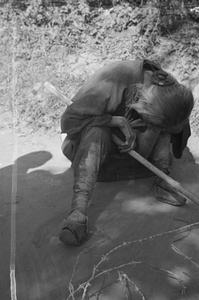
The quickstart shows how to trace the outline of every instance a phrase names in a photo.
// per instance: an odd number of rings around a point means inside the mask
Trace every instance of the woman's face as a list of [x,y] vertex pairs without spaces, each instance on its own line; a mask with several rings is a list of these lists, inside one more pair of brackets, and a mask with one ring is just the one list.
[[189,120],[187,119],[186,119],[178,125],[174,126],[163,126],[162,121],[158,116],[150,116],[146,114],[141,115],[141,116],[144,122],[151,124],[158,127],[163,131],[169,132],[171,134],[176,134],[181,132],[186,124],[188,124]]
[[158,127],[163,131],[170,132],[168,133],[175,134],[180,133],[183,129],[185,125],[189,122],[188,118],[187,118],[179,124],[178,123],[179,114],[176,114],[176,121],[174,117],[174,119],[172,123],[176,123],[179,125],[170,126],[169,121],[164,118],[166,118],[163,110],[164,106],[162,107],[161,102],[157,96],[157,91],[155,86],[150,86],[145,83],[143,86],[143,90],[140,94],[140,96],[138,101],[139,102],[131,103],[130,107],[138,112],[142,119],[142,120],[148,124],[151,124]]

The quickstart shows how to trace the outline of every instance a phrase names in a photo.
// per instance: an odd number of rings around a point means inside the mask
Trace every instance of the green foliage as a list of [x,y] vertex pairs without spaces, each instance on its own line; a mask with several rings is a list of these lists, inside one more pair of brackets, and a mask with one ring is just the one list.
[[120,32],[127,29],[131,26],[136,24],[140,21],[139,20],[134,12],[133,8],[127,4],[124,3],[123,5],[116,6],[108,10],[102,11],[100,12],[102,12],[97,19],[97,22],[94,23],[96,24],[95,29],[98,33],[100,29],[106,31],[112,29],[117,32]]
[[26,10],[20,13],[21,19],[27,27],[33,25],[40,26],[70,26],[73,21],[74,20],[81,23],[85,21],[89,10],[88,6],[86,5],[84,1],[78,1],[78,3],[74,4],[69,3],[60,7],[54,6],[46,6],[42,5],[42,0],[36,0],[31,2],[32,3],[27,6]]
[[83,1],[79,1],[76,6],[70,4],[60,7],[45,7],[41,5],[41,1],[38,0],[27,6],[26,10],[22,11],[15,11],[17,19],[19,39],[22,46],[20,53],[21,58],[29,59],[31,54],[30,50],[36,47],[38,51],[45,46],[45,51],[49,51],[54,45],[62,45],[67,46],[69,50],[77,47],[79,43],[83,43],[85,35],[87,24],[89,21],[89,8]]
[[30,50],[36,47],[38,52],[45,47],[45,51],[50,51],[54,46],[61,45],[66,46],[69,52],[70,52],[84,44],[99,43],[104,40],[107,34],[112,31],[121,32],[132,26],[136,25],[146,17],[138,10],[127,3],[120,4],[108,9],[97,8],[93,11],[84,0],[80,0],[73,4],[69,3],[60,7],[48,6],[50,7],[43,6],[41,0],[36,0],[27,6],[25,10],[21,11],[15,9],[12,13],[8,10],[6,18],[10,21],[10,15],[15,13],[17,20],[19,41],[22,46],[19,56],[21,58],[29,60],[32,52]]
[[[23,10],[16,6],[12,8],[9,3],[0,8],[0,37],[2,42],[0,46],[1,56],[0,86],[1,90],[1,103],[12,107],[11,87],[14,71],[12,61],[15,60],[17,76],[16,96],[18,105],[18,111],[21,121],[36,128],[42,127],[48,129],[58,123],[64,105],[51,95],[45,95],[42,86],[42,82],[49,81],[63,90],[70,100],[78,88],[91,73],[92,67],[86,72],[85,64],[86,58],[83,59],[83,67],[81,59],[78,65],[76,61],[69,63],[69,56],[73,53],[77,53],[89,51],[91,53],[96,51],[99,56],[97,60],[96,69],[105,60],[127,59],[137,57],[141,58],[145,57],[152,58],[161,41],[161,35],[166,27],[164,34],[171,34],[173,26],[169,27],[167,22],[169,18],[163,20],[161,7],[151,5],[151,1],[146,5],[146,1],[95,1],[96,7],[92,7],[92,1],[81,0],[77,1],[67,1],[61,6],[45,4],[49,1],[34,0],[36,1],[24,1]],[[184,56],[198,60],[198,42],[194,35],[197,30],[196,28],[190,38],[183,42],[183,38],[179,41],[180,51]],[[196,66],[192,61],[186,69],[195,70]],[[33,90],[37,83],[41,83],[40,89]],[[174,50],[170,47],[167,52]],[[66,70],[70,65],[70,71]],[[162,57],[162,53],[157,59]],[[183,66],[186,65],[183,60]],[[183,33],[183,37],[187,34]]]

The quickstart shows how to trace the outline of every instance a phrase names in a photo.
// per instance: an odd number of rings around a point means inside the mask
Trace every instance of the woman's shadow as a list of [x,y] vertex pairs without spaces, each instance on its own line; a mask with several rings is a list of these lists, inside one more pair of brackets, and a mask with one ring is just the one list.
[[[68,168],[65,172],[58,174],[53,174],[42,167],[52,158],[52,154],[47,151],[37,151],[22,156],[17,159],[14,164],[2,168],[0,172],[1,188],[1,200],[0,204],[1,212],[0,220],[1,224],[0,235],[0,263],[2,271],[0,277],[1,294],[4,299],[8,299],[9,291],[10,248],[12,241],[16,240],[16,259],[18,287],[18,292],[19,296],[27,295],[28,286],[32,288],[38,277],[41,282],[42,286],[37,289],[41,292],[44,291],[48,295],[48,288],[45,289],[46,280],[42,281],[41,276],[47,277],[49,282],[53,282],[52,273],[48,272],[49,264],[46,260],[52,258],[55,263],[55,269],[60,268],[61,261],[64,260],[68,268],[59,272],[58,277],[63,278],[63,283],[72,271],[74,264],[74,260],[84,246],[78,248],[68,247],[61,243],[58,236],[62,226],[63,219],[67,217],[70,209],[73,192],[73,172],[72,168]],[[107,183],[106,191],[109,195],[108,199],[99,206],[93,217],[97,218],[114,197],[119,189],[114,182],[110,187]],[[30,264],[34,271],[28,278],[25,274],[30,267]],[[11,226],[15,228],[15,232],[16,236],[12,238]],[[95,220],[92,218],[91,230],[94,226]],[[61,293],[59,288],[55,288],[58,294]],[[12,210],[11,206],[15,206],[16,210]],[[16,188],[13,192],[13,182]],[[16,213],[13,219],[13,211]]]
[[[34,169],[44,164],[52,158],[52,154],[47,151],[40,151],[30,153],[18,158],[15,164],[17,167],[17,193],[16,197],[17,205],[17,214],[20,218],[21,227],[27,227],[26,221],[27,221],[30,226],[32,218],[36,216],[37,222],[37,226],[42,220],[43,224],[43,232],[45,227],[45,218],[48,223],[50,218],[52,224],[57,225],[57,231],[53,225],[49,226],[53,229],[52,236],[58,235],[62,225],[62,221],[70,211],[71,202],[73,193],[73,171],[71,167],[64,173],[54,175],[47,171],[40,169],[35,171]],[[129,182],[128,180],[116,182],[98,182],[94,190],[88,213],[90,220],[91,233],[88,238],[90,239],[96,230],[95,225],[96,221],[99,217],[107,208],[121,189],[125,189]],[[194,158],[187,147],[182,158],[174,161],[171,174],[173,178],[186,185],[197,183],[199,176],[199,166],[195,163]],[[13,166],[11,165],[1,169],[0,175],[1,175],[2,194],[1,207],[1,219],[7,219],[10,214],[10,191],[12,190],[13,170]],[[34,243],[40,248],[43,239],[45,243],[50,236],[49,227],[48,225],[48,234],[44,233],[45,238],[39,237],[35,232]],[[32,237],[34,230],[34,225],[30,229]],[[26,220],[24,215],[28,215],[30,219]],[[48,216],[47,220],[44,216]]]

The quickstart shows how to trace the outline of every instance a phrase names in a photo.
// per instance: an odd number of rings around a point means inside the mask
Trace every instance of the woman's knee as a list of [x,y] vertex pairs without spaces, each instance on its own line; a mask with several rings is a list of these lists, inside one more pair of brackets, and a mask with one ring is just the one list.
[[88,127],[82,136],[82,138],[85,138],[90,139],[95,142],[96,140],[96,142],[109,143],[107,144],[111,143],[111,132],[109,128],[103,127]]
[[79,150],[86,149],[88,148],[89,149],[91,144],[93,145],[97,145],[98,148],[101,149],[100,151],[103,156],[110,152],[111,146],[111,132],[109,128],[103,127],[88,127],[82,135],[81,137],[81,141],[79,146]]

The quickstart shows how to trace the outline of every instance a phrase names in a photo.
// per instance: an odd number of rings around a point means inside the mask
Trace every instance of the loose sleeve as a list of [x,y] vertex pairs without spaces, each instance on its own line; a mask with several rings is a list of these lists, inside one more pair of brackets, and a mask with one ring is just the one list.
[[105,66],[86,82],[72,100],[73,103],[66,109],[61,118],[61,128],[62,132],[67,133],[71,140],[75,139],[86,127],[90,126],[95,127],[106,126],[110,121],[115,112],[124,99],[125,90],[128,89],[128,86],[139,81],[142,67],[142,63],[139,61],[127,61],[125,62],[114,63],[110,66]]
[[70,139],[75,139],[77,135],[83,131],[85,127],[90,126],[106,126],[113,116],[107,111],[107,107],[110,100],[111,96],[112,83],[105,82],[101,82],[97,86],[90,89],[85,93],[81,95],[79,95],[78,99],[74,102],[67,108],[62,116],[61,121],[61,131],[67,133]]

